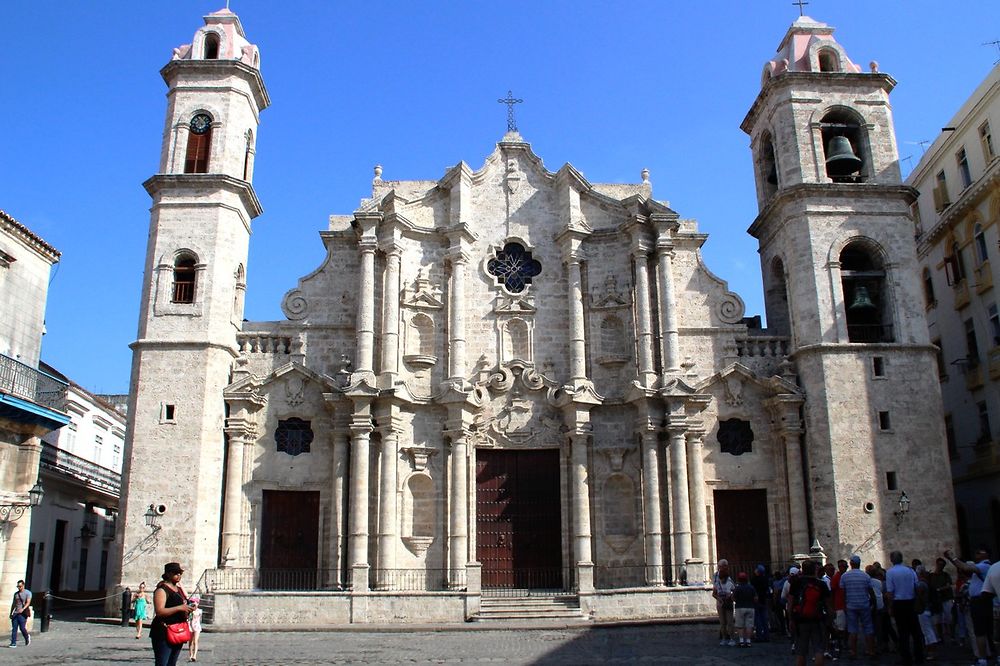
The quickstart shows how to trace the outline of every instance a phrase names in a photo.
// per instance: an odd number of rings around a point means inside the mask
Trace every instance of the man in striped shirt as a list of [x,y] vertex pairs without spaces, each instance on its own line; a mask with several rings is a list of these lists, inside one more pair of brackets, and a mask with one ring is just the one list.
[[870,576],[860,568],[861,558],[856,554],[850,558],[850,569],[841,575],[839,584],[844,593],[848,636],[849,653],[851,658],[857,658],[857,643],[859,634],[864,634],[865,656],[874,656],[874,625],[872,613],[874,598]]

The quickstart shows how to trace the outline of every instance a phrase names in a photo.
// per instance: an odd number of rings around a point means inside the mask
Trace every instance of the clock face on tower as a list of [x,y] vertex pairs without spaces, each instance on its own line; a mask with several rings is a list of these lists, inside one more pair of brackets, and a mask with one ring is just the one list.
[[198,114],[191,119],[190,126],[191,133],[192,132],[199,135],[204,134],[210,129],[212,120],[207,114]]

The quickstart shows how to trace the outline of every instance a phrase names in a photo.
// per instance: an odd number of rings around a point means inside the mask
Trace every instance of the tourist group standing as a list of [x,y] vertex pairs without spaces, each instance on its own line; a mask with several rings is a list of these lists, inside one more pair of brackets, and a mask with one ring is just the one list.
[[[929,568],[919,559],[906,563],[900,550],[890,552],[890,567],[885,570],[878,561],[864,566],[859,554],[824,566],[812,559],[770,575],[764,565],[757,565],[752,576],[742,571],[734,573],[728,561],[721,559],[712,584],[718,612],[720,645],[749,647],[755,642],[767,642],[772,635],[790,637],[797,665],[824,664],[827,660],[869,658],[895,652],[901,665],[915,664],[935,659],[938,647],[950,641],[971,648],[975,666],[1000,666],[995,640],[1000,634],[1000,563],[992,564],[984,547],[976,552],[973,560],[961,561],[949,549]],[[955,569],[954,579],[949,571],[949,565]]]

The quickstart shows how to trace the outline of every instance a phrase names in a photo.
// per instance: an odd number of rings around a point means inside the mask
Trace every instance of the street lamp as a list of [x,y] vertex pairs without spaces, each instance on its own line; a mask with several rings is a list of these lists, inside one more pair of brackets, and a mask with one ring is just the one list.
[[898,501],[898,509],[893,512],[897,522],[897,526],[901,523],[904,517],[908,512],[911,501],[906,495],[905,491],[901,491],[900,497]]
[[166,510],[166,506],[162,504],[158,505],[150,504],[144,515],[145,523],[154,533],[161,529],[158,523],[160,518]]
[[40,504],[44,493],[44,491],[39,480],[28,492],[29,500],[27,504],[20,502],[13,502],[9,504],[0,504],[0,523],[15,522],[22,517],[26,509],[36,507]]

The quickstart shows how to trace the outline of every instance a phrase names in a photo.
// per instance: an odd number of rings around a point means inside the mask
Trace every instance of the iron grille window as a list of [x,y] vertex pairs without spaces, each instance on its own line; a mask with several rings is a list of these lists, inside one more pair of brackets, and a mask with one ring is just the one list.
[[275,433],[275,438],[278,451],[287,453],[292,456],[310,452],[310,446],[314,436],[310,422],[294,417],[286,420],[280,420]]
[[739,419],[729,419],[720,423],[717,438],[720,443],[722,452],[738,456],[752,451],[752,444],[754,436],[750,422]]
[[195,274],[195,262],[194,258],[187,256],[182,256],[176,260],[174,267],[174,277],[172,301],[176,303],[194,303]]
[[531,284],[532,278],[541,273],[541,264],[531,256],[531,252],[525,249],[523,245],[511,241],[487,263],[487,272],[506,288],[511,293],[521,293]]

